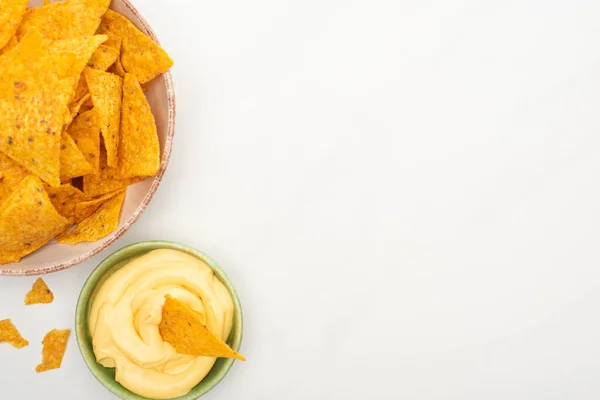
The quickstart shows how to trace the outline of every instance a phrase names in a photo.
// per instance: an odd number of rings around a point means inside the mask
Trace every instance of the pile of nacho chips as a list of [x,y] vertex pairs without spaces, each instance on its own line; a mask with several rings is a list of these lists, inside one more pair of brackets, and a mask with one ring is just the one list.
[[0,0],[0,264],[18,261],[56,237],[59,243],[94,242],[117,229],[127,186],[156,174],[160,166],[160,148],[155,120],[141,86],[168,70],[174,64],[165,51],[124,17],[109,9],[110,0],[68,0],[28,9],[26,0]]

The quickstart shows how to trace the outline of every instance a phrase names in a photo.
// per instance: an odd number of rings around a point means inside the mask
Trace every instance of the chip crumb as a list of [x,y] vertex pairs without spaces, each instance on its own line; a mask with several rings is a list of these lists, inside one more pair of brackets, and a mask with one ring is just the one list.
[[25,301],[25,305],[42,304],[48,304],[53,302],[54,296],[52,292],[42,278],[38,278],[33,285],[31,290],[26,296]]
[[43,340],[42,363],[37,366],[35,371],[39,373],[60,368],[70,334],[70,330],[60,330],[54,329],[47,333]]
[[196,356],[235,358],[242,361],[247,361],[244,357],[232,349],[219,337],[211,332],[205,325],[204,316],[196,311],[193,310],[183,303],[167,295],[162,312],[162,318],[159,328],[160,335],[162,336],[163,340],[173,345],[178,353]]
[[29,345],[29,342],[21,336],[19,332],[13,324],[9,318],[4,320],[0,320],[0,343],[7,343],[11,344],[14,348],[20,349]]

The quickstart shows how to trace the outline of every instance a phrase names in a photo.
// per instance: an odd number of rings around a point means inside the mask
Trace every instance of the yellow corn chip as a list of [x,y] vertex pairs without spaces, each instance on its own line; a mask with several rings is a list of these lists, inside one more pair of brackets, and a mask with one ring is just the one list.
[[78,223],[84,220],[97,211],[100,206],[105,202],[115,196],[125,191],[124,189],[109,193],[96,199],[91,200],[83,202],[77,204],[75,208],[75,221]]
[[0,178],[4,178],[4,181],[6,188],[9,192],[13,190],[29,173],[26,169],[16,163],[4,154],[0,153]]
[[48,304],[53,302],[54,296],[52,292],[41,278],[38,278],[33,285],[31,290],[26,296],[25,301],[25,305],[42,304]]
[[16,37],[14,36],[13,36],[4,47],[0,48],[0,56],[7,52],[13,48],[19,43]]
[[54,329],[47,333],[43,340],[42,363],[35,368],[38,373],[60,368],[70,334],[70,330],[60,330]]
[[109,44],[106,42],[97,49],[92,56],[88,62],[88,67],[100,70],[101,71],[105,71],[112,65],[113,65],[121,53],[121,38],[112,34],[111,35],[113,41]]
[[48,193],[50,200],[60,215],[70,220],[74,220],[76,215],[76,206],[83,202],[89,201],[91,198],[70,184],[64,184],[57,188],[52,188],[50,187],[46,189]]
[[14,347],[18,349],[28,346],[29,342],[22,337],[16,328],[12,323],[10,319],[6,319],[4,320],[0,320],[0,343],[9,343]]
[[72,178],[87,175],[94,172],[94,168],[86,159],[77,146],[73,139],[68,133],[64,132],[61,138],[60,167],[60,177],[62,182]]
[[70,111],[70,117],[66,124],[67,128],[70,125],[77,115],[79,114],[82,107],[90,97],[89,93],[87,94],[86,94],[80,99],[76,102],[72,103],[69,107]]
[[103,161],[103,152],[101,152],[100,171],[98,174],[87,175],[83,177],[83,191],[91,197],[95,197],[121,189],[140,181],[144,178],[139,177],[120,179],[118,176],[118,172],[116,168],[107,167]]
[[4,201],[3,206],[0,210],[0,254],[4,255],[5,250],[21,253],[26,250],[26,254],[36,250],[66,228],[70,222],[58,213],[51,202],[40,179],[30,174],[17,186],[8,199]]
[[0,0],[0,49],[4,47],[14,36],[25,12],[29,0]]
[[68,117],[67,105],[72,93],[72,79],[58,80],[52,65],[52,59],[37,30],[33,27],[18,45],[0,58],[0,122],[0,150],[31,172],[35,174],[52,186],[60,185],[59,173],[60,137],[61,129]]
[[122,79],[115,75],[109,73],[88,68],[84,72],[94,107],[97,111],[100,123],[101,132],[104,140],[104,144],[107,152],[107,165],[111,167],[116,167],[118,160],[119,130],[120,124],[120,115],[122,99]]
[[68,128],[67,132],[71,135],[77,146],[86,159],[93,167],[93,173],[99,173],[100,149],[100,129],[99,120],[95,109],[93,109],[80,114],[76,117]]
[[[54,67],[58,74],[59,78],[73,78],[77,83],[83,71],[83,70],[94,53],[102,43],[109,38],[105,35],[94,35],[96,36],[80,37],[52,41],[49,46],[49,50],[53,58]],[[73,86],[74,91],[77,88]]]
[[119,224],[119,218],[122,205],[126,194],[124,192],[106,201],[95,213],[80,223],[71,231],[58,236],[56,240],[60,243],[75,244],[82,242],[94,242],[108,235],[117,229]]
[[135,75],[127,73],[124,80],[120,142],[119,147],[119,177],[128,178],[139,176],[151,176],[156,174],[160,165],[160,148],[155,120],[145,95],[136,79]]
[[163,340],[173,345],[178,353],[196,356],[235,358],[245,362],[245,358],[233,350],[219,337],[214,334],[205,326],[204,317],[203,315],[193,310],[183,303],[167,295],[162,311],[162,320],[159,326],[159,330]]
[[97,32],[102,34],[106,32],[110,32],[122,38],[122,51],[120,60],[125,71],[136,75],[140,83],[145,83],[168,70],[173,65],[173,61],[164,50],[149,37],[136,28],[128,19],[109,9],[105,13]]
[[89,93],[86,80],[85,81],[85,76],[82,74],[79,80],[76,88],[73,97],[72,103],[79,101],[82,98]]
[[99,25],[100,19],[107,9],[111,0],[67,0],[62,2],[56,2],[36,8],[31,8],[26,11],[22,21],[17,31],[18,38],[21,39],[28,31],[32,27],[37,27],[41,32],[44,37],[54,40],[66,39],[93,35]]
[[126,73],[124,69],[123,68],[120,57],[119,57],[111,67],[109,67],[107,71],[121,77],[123,79]]

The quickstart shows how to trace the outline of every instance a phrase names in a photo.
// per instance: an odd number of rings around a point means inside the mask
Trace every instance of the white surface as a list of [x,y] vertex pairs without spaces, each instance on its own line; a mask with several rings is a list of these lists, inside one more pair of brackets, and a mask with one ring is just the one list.
[[136,0],[177,64],[173,70],[178,96],[178,126],[170,169],[151,206],[124,238],[101,256],[73,269],[46,277],[57,298],[53,305],[25,308],[21,303],[34,278],[0,278],[0,317],[11,317],[33,345],[21,351],[0,345],[1,399],[113,399],[87,371],[72,339],[61,371],[35,375],[43,334],[51,328],[72,328],[76,298],[83,281],[100,259],[126,244],[150,238],[186,242],[206,252],[224,267],[236,285],[245,308],[246,333],[242,352],[250,361],[236,364],[224,382],[205,399],[594,399],[599,397],[600,329],[596,311],[600,296],[600,229],[600,156],[600,3],[595,1],[321,0],[189,1]]

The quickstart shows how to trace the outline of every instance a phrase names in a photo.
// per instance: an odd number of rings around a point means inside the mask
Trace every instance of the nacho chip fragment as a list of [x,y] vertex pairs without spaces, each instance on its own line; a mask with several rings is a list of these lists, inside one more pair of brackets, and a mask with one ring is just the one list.
[[113,64],[111,67],[109,67],[107,71],[116,75],[122,78],[124,78],[126,73],[123,67],[120,58],[120,56]]
[[107,9],[111,0],[67,0],[60,2],[55,2],[41,7],[31,8],[26,11],[22,21],[17,31],[18,38],[21,39],[28,31],[32,27],[37,27],[41,32],[44,37],[53,40],[67,39],[93,35],[99,25],[100,19]]
[[66,350],[67,343],[70,335],[70,330],[60,330],[54,329],[47,333],[43,340],[42,361],[43,362],[36,367],[36,372],[40,373],[51,370],[60,368],[62,363],[63,357]]
[[4,184],[7,191],[10,192],[30,173],[26,169],[16,163],[8,157],[1,153],[0,154],[0,178],[4,178]]
[[93,173],[99,173],[100,153],[100,128],[99,121],[96,110],[93,109],[80,114],[76,117],[68,128],[67,132],[71,135],[77,146],[86,159],[93,166]]
[[6,319],[4,320],[0,320],[0,343],[8,343],[14,347],[20,349],[29,345],[29,342],[23,338],[16,328],[12,323],[10,319]]
[[100,154],[100,171],[96,174],[87,175],[83,177],[83,191],[91,197],[96,197],[125,188],[126,187],[142,180],[142,178],[138,177],[123,179],[120,178],[117,168],[108,167],[106,163],[106,152],[101,149]]
[[70,220],[74,220],[76,213],[76,206],[83,202],[89,201],[90,197],[70,184],[64,184],[57,188],[47,188],[47,190],[50,200],[60,215]]
[[68,133],[64,132],[61,137],[60,168],[60,177],[61,181],[65,181],[75,177],[83,176],[94,172],[94,168],[86,159],[77,146],[73,139]]
[[0,58],[0,132],[0,151],[54,187],[60,185],[59,172],[60,132],[68,116],[67,105],[72,92],[72,79],[59,80],[54,70],[50,54],[36,29],[32,28],[18,45]]
[[220,338],[208,330],[204,322],[204,316],[193,310],[183,303],[167,295],[162,312],[162,318],[159,328],[160,334],[164,340],[174,346],[178,353],[196,356],[234,358],[243,361],[247,360],[242,356],[232,349]]
[[112,192],[98,198],[91,200],[82,202],[77,204],[75,208],[75,219],[78,223],[84,220],[97,211],[103,203],[121,193],[123,193],[126,189],[122,189],[115,192]]
[[160,148],[155,120],[145,95],[135,76],[129,73],[125,75],[123,90],[123,101],[119,150],[119,175],[123,178],[130,178],[138,176],[151,176],[156,174],[160,165]]
[[29,0],[0,0],[0,49],[2,49],[14,36],[25,12]]
[[118,228],[121,208],[126,194],[124,192],[106,201],[95,213],[81,222],[71,231],[57,237],[58,243],[76,244],[82,242],[93,242],[107,236]]
[[116,38],[119,40],[119,44],[115,46],[101,45],[98,48],[91,57],[88,62],[88,67],[103,71],[106,71],[116,61],[120,54],[120,38]]
[[58,213],[51,202],[40,179],[30,174],[17,186],[8,199],[4,201],[0,213],[0,263],[4,263],[17,261],[22,257],[36,250],[61,232],[69,225],[69,221]]
[[102,34],[106,32],[110,32],[122,38],[122,51],[120,60],[125,71],[136,75],[138,81],[142,84],[147,82],[171,68],[173,61],[165,51],[149,37],[143,33],[137,28],[127,19],[119,14],[109,9],[106,12],[98,29],[97,33]]
[[94,107],[97,111],[100,123],[101,131],[107,153],[107,165],[111,167],[116,167],[118,159],[119,132],[122,97],[122,87],[123,83],[121,78],[113,74],[92,69],[86,68],[84,72]]
[[31,290],[26,296],[25,301],[25,305],[42,304],[48,304],[53,302],[54,296],[52,292],[41,278],[38,278],[33,285]]

